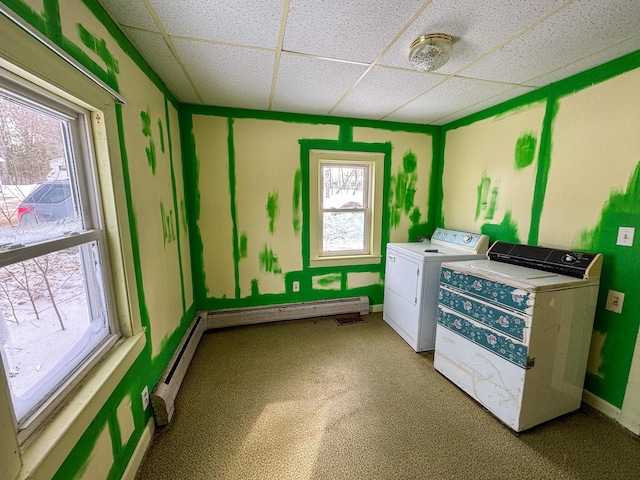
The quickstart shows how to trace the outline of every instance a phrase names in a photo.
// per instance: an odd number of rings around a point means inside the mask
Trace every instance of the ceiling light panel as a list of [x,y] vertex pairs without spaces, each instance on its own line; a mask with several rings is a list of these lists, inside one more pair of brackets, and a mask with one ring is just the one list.
[[281,23],[283,0],[262,0],[258,2],[251,0],[181,1],[183,2],[156,0],[150,0],[169,35],[173,35],[217,42],[261,47],[276,49]]
[[283,46],[284,50],[337,59],[369,63],[375,59],[405,25],[423,3],[423,0],[405,0],[401,2],[390,2],[386,0],[353,0],[345,2],[333,2],[313,0],[291,0]]

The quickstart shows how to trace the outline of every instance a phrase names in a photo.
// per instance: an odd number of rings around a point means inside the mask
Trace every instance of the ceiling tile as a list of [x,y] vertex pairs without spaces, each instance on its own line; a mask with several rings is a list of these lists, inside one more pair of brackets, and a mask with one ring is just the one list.
[[567,0],[552,0],[541,2],[506,2],[502,0],[433,0],[391,48],[387,52],[380,63],[409,69],[408,54],[411,43],[422,35],[430,33],[446,33],[453,37],[453,52],[450,61],[439,69],[438,73],[454,73],[470,63],[478,56],[486,53],[524,29],[540,16],[547,15]]
[[276,48],[280,29],[283,0],[224,0],[182,1],[150,0],[168,33],[172,35],[233,44],[271,48]]
[[514,86],[516,87],[511,87],[506,91],[463,109],[459,110],[454,113],[429,122],[434,125],[446,125],[446,124],[494,106],[530,92],[536,89],[532,87]]
[[422,4],[424,0],[405,0],[401,2],[390,2],[386,0],[354,0],[343,2],[331,0],[291,0],[289,10],[283,48],[288,51],[303,53],[337,59],[369,63],[373,61],[398,32],[410,19]]
[[637,36],[608,48],[606,48],[590,56],[571,64],[553,71],[547,74],[526,81],[526,85],[540,86],[544,86],[603,64],[614,59],[635,51],[640,47],[640,36]]
[[306,113],[326,115],[347,90],[355,83],[365,70],[365,66],[325,60],[306,56],[283,54],[281,57],[278,72],[278,77],[273,104],[274,110],[294,112],[305,111]]
[[511,88],[510,86],[503,84],[473,80],[464,78],[452,77],[397,111],[388,116],[384,120],[401,121],[414,121],[418,119],[425,123],[430,123],[452,113],[485,100],[489,98],[502,93]]
[[206,105],[267,110],[275,61],[273,53],[258,49],[240,48],[202,42],[188,41],[181,39],[172,39],[177,50],[189,74],[198,87],[200,93]]
[[146,7],[144,2],[133,2],[129,0],[99,0],[103,5],[112,18],[124,26],[129,26],[152,31],[159,32],[158,27]]
[[600,51],[604,46],[623,41],[636,35],[640,29],[640,18],[637,0],[630,0],[611,2],[600,0],[575,2],[494,53],[462,72],[466,76],[517,83],[525,83],[529,79],[547,74],[575,61]]
[[141,30],[126,28],[125,31],[136,47],[147,61],[152,68],[181,102],[190,103],[200,103],[200,102],[193,88],[189,82],[184,72],[175,58],[161,34],[149,32]]
[[447,78],[442,76],[433,74],[427,74],[384,67],[374,67],[337,107],[332,113],[336,115],[362,118],[379,119],[387,115]]

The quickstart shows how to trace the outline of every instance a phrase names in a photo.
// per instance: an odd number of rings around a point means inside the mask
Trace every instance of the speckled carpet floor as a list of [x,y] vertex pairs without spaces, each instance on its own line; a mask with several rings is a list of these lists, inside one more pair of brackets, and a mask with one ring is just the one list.
[[332,317],[234,328],[205,333],[178,396],[174,418],[169,426],[157,431],[138,473],[137,479],[296,479],[625,479],[640,478],[640,439],[589,407],[534,428],[518,436],[433,369],[432,354],[416,354],[382,319],[382,314],[371,314],[364,323],[339,326]]

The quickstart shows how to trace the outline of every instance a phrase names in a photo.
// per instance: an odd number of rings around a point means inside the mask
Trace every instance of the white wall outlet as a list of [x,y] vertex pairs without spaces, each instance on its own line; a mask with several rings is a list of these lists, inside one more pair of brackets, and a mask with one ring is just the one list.
[[626,246],[633,246],[633,244],[635,229],[634,227],[619,227],[618,235],[617,240],[617,245]]
[[608,293],[605,308],[607,310],[616,313],[621,313],[623,305],[624,299],[624,293],[618,292],[613,290],[609,290]]
[[143,410],[147,409],[149,405],[149,397],[148,386],[145,385],[144,389],[142,390],[141,395]]
[[294,281],[292,285],[292,288],[293,292],[299,292],[300,290],[300,282],[298,281]]

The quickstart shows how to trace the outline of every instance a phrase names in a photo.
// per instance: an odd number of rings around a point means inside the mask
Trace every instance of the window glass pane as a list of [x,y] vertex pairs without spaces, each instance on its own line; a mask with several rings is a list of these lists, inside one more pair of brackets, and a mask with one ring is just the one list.
[[72,153],[68,121],[60,117],[0,95],[0,244],[28,244],[58,237],[72,231],[80,231],[82,227],[78,210],[72,173],[69,164],[69,158]]
[[323,212],[322,236],[323,242],[323,252],[365,251],[365,212],[361,211],[354,211],[352,212]]
[[20,422],[48,396],[109,333],[109,329],[103,297],[99,290],[100,284],[99,259],[97,243],[93,242],[10,265],[0,269],[0,348],[16,415]]
[[365,183],[367,180],[367,167],[341,166],[332,166],[322,165],[321,174],[323,179],[322,188],[322,209],[351,208],[363,208],[368,206],[365,203]]

